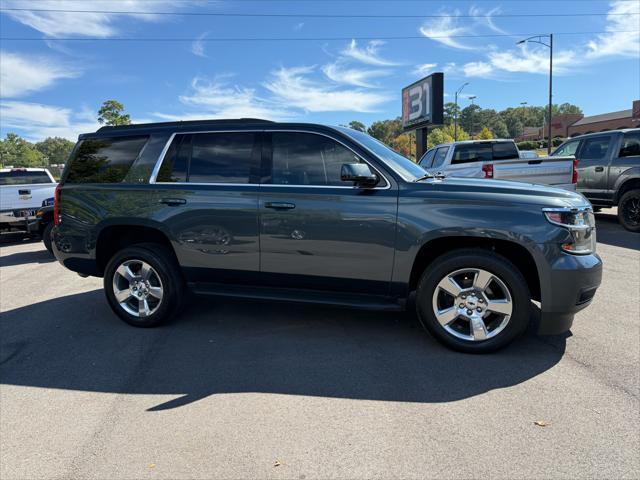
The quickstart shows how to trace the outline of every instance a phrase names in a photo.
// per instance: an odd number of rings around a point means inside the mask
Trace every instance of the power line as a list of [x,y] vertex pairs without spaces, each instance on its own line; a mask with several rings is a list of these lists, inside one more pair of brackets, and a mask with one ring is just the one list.
[[[134,37],[0,37],[0,41],[93,41],[104,42],[108,41],[129,42],[192,42],[196,41],[209,42],[239,42],[262,41],[332,41],[365,40],[409,40],[420,39],[424,40],[446,38],[484,38],[507,37],[518,37],[546,35],[546,33],[514,33],[510,34],[459,35],[427,36],[422,35],[406,36],[389,36],[385,37],[375,36],[305,37],[247,37],[207,38],[155,37],[138,38]],[[622,31],[609,30],[604,31],[562,32],[554,32],[554,35],[587,35],[611,33],[640,33],[640,30]]]
[[611,13],[601,12],[587,13],[583,12],[571,13],[544,13],[522,14],[461,14],[457,15],[437,14],[415,14],[411,15],[391,14],[387,15],[363,14],[317,14],[295,13],[264,13],[210,12],[172,12],[128,11],[94,10],[50,9],[26,8],[4,8],[0,7],[0,11],[32,12],[47,13],[80,13],[126,15],[182,16],[236,17],[295,18],[403,18],[411,19],[422,18],[501,18],[576,17],[607,16],[619,16],[640,15],[640,13]]

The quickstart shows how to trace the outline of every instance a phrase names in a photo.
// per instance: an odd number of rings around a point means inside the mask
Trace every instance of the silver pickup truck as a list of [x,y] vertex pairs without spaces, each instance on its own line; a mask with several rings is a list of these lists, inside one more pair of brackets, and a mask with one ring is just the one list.
[[462,141],[438,145],[428,150],[418,162],[426,170],[441,172],[449,176],[499,179],[549,185],[572,191],[576,190],[577,176],[577,167],[574,157],[552,157],[522,158],[514,141],[507,139],[497,139],[493,140],[480,140]]
[[36,211],[42,206],[44,201],[54,196],[55,188],[57,184],[49,171],[43,168],[14,168],[10,169],[0,169],[0,230],[15,228],[31,232],[37,225]]

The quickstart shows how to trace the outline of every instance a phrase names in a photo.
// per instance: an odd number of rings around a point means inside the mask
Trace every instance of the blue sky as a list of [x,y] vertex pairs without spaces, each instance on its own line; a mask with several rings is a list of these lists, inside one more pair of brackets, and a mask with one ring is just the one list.
[[[2,10],[1,16],[0,75],[0,134],[14,131],[34,141],[54,134],[75,140],[79,133],[96,129],[95,113],[102,101],[113,98],[123,102],[135,122],[205,118],[254,117],[339,124],[358,119],[366,124],[401,114],[400,88],[436,70],[445,72],[445,102],[453,100],[453,92],[466,81],[465,95],[477,95],[475,102],[486,108],[500,109],[521,104],[542,105],[547,101],[548,49],[531,44],[516,47],[517,37],[503,35],[554,32],[554,103],[577,103],[587,115],[631,108],[631,101],[640,97],[640,1],[495,1],[369,0],[365,1],[301,0],[222,1],[200,0],[0,0],[2,8],[182,13],[254,13],[320,15],[377,15],[381,18],[227,17],[196,15],[148,15],[124,13],[81,13]],[[209,41],[210,38],[313,38],[305,41]],[[177,42],[151,42],[115,41],[122,38],[178,38],[190,40]],[[553,17],[509,17],[542,13],[558,15]],[[607,13],[593,16],[560,16],[578,13]],[[466,96],[459,101],[462,108],[470,102]],[[605,32],[567,35],[561,32]],[[37,38],[37,41],[19,41],[14,38]],[[445,15],[427,19],[420,15]],[[401,36],[417,39],[384,39]]]

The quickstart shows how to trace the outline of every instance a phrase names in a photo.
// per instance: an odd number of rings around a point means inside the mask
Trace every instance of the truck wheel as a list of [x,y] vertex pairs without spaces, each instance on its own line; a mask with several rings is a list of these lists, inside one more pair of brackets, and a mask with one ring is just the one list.
[[52,244],[52,236],[51,238],[52,230],[54,225],[53,222],[49,222],[44,228],[42,232],[42,240],[45,247],[49,253],[53,255]]
[[104,288],[107,299],[113,311],[123,320],[132,326],[141,327],[155,327],[165,322],[175,315],[180,307],[183,291],[183,282],[179,268],[173,256],[165,247],[155,244],[141,244],[125,248],[114,255],[107,265],[104,276]]
[[530,293],[526,282],[519,270],[503,256],[480,249],[461,249],[446,254],[432,263],[423,274],[418,286],[416,296],[416,308],[421,324],[439,341],[449,348],[467,353],[484,353],[494,351],[507,345],[525,331],[529,322],[531,303]]
[[634,189],[623,194],[618,204],[618,218],[621,225],[626,229],[632,232],[640,232],[640,189]]

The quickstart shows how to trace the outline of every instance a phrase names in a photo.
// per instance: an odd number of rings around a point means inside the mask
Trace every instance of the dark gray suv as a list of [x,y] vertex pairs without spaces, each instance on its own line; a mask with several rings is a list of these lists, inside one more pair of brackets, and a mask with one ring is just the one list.
[[401,309],[414,304],[422,325],[448,347],[467,352],[487,352],[506,345],[525,330],[531,317],[532,299],[541,303],[540,333],[559,333],[569,329],[575,313],[590,303],[601,281],[602,262],[595,252],[595,227],[591,204],[580,194],[531,184],[434,176],[364,133],[339,127],[242,119],[106,127],[79,137],[55,195],[54,252],[60,263],[79,274],[104,277],[105,294],[114,312],[129,324],[141,327],[157,326],[176,314],[186,293],[273,299],[376,309]]

